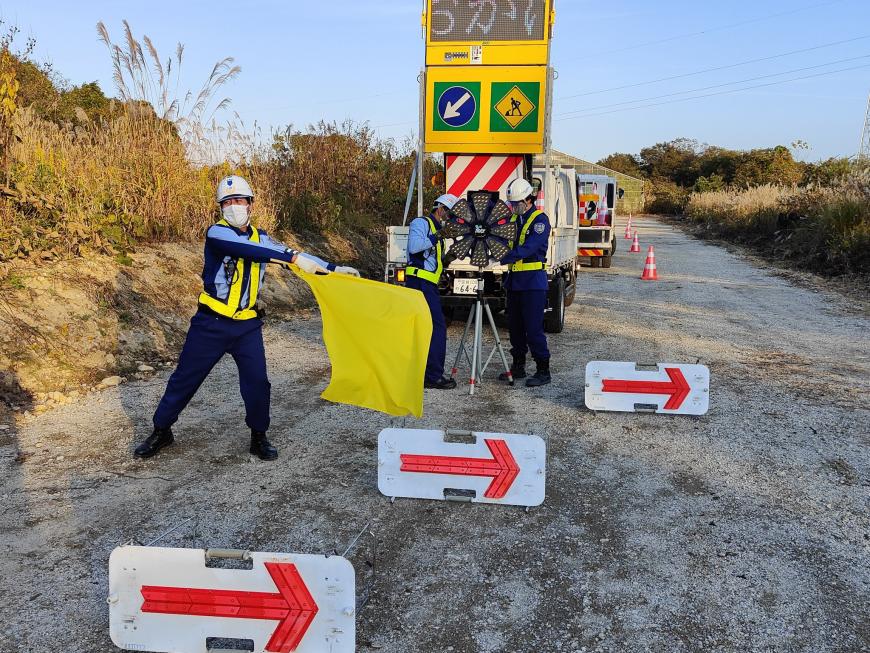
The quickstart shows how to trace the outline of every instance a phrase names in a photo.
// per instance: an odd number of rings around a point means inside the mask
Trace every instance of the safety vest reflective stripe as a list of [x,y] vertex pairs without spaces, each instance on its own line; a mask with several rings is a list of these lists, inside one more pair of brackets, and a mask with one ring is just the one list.
[[[508,265],[510,272],[516,272],[542,270],[546,267],[543,262],[525,262],[521,260]],[[543,214],[543,210],[535,210],[522,227],[519,237],[518,242],[520,246],[524,244],[529,230],[534,221],[539,215]],[[517,221],[518,216],[514,215],[512,221]]]
[[[228,280],[230,284],[230,290],[226,302],[211,296],[207,292],[202,292],[199,297],[199,302],[220,315],[236,320],[246,320],[256,318],[258,313],[254,309],[258,294],[261,263],[257,262],[251,263],[250,277],[249,300],[246,307],[240,307],[246,261],[240,257],[236,262],[232,280]],[[251,242],[259,243],[259,234],[255,227],[251,225]],[[229,227],[228,223],[224,220],[220,220],[216,224]]]
[[[437,240],[435,245],[436,253],[436,270],[433,272],[420,268],[411,266],[407,267],[405,271],[407,276],[414,276],[428,281],[437,285],[438,284],[443,270],[442,257],[442,245],[441,240]],[[423,216],[428,222],[430,230],[430,234],[435,234],[436,230],[434,222],[429,216]]]

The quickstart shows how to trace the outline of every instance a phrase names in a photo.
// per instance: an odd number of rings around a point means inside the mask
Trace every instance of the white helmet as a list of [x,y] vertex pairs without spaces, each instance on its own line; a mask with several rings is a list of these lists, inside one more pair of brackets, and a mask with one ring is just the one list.
[[458,198],[452,194],[448,193],[442,195],[435,200],[435,204],[440,204],[444,206],[448,211],[451,210],[458,200]]
[[245,179],[236,175],[230,175],[219,182],[216,192],[216,200],[219,204],[225,200],[233,198],[242,197],[253,201],[254,195],[252,189]]
[[507,200],[513,202],[518,202],[526,199],[535,194],[532,186],[525,178],[518,178],[510,182],[507,189]]

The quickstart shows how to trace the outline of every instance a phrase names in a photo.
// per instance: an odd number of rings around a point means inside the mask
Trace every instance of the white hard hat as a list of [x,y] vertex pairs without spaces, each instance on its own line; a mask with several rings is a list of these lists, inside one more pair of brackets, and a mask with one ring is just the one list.
[[254,196],[252,189],[245,179],[237,175],[230,175],[219,182],[216,192],[216,200],[219,204],[225,200],[233,198],[241,197],[253,200]]
[[459,199],[453,194],[448,193],[442,195],[435,200],[435,204],[441,204],[446,207],[450,211]]
[[518,178],[510,182],[507,189],[507,200],[513,202],[518,202],[526,199],[535,194],[532,186],[525,178]]

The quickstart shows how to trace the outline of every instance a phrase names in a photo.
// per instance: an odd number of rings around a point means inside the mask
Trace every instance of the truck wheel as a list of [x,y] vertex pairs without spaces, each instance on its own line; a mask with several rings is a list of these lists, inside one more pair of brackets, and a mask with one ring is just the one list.
[[611,255],[615,254],[617,250],[617,239],[614,237],[611,242]]
[[544,321],[544,328],[547,333],[561,333],[564,327],[565,313],[565,282],[563,277],[560,276],[555,279],[550,291],[550,305],[552,310],[545,314]]
[[601,267],[606,268],[610,268],[612,263],[612,254],[608,254],[600,258],[601,263]]
[[596,257],[590,257],[590,263],[591,267],[596,268],[602,267],[601,266],[601,257],[594,256]]

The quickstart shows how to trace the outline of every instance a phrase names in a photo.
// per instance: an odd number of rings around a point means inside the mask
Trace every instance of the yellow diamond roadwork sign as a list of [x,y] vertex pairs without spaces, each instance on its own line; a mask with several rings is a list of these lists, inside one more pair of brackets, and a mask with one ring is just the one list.
[[546,66],[468,66],[428,67],[426,74],[425,125],[425,151],[476,154],[483,153],[538,154],[543,152],[545,139],[545,103],[548,75]]
[[[497,117],[515,130],[528,118],[532,116],[537,107],[530,98],[525,95],[518,85],[513,85],[509,91],[493,106],[497,113]],[[491,122],[491,127],[492,131],[500,131],[496,120],[494,117]]]

